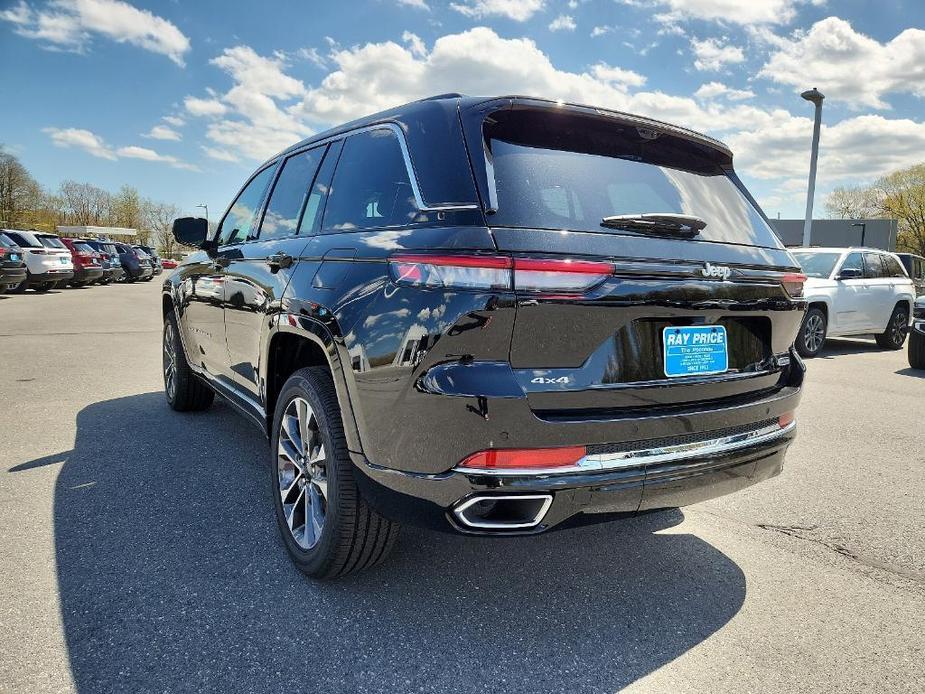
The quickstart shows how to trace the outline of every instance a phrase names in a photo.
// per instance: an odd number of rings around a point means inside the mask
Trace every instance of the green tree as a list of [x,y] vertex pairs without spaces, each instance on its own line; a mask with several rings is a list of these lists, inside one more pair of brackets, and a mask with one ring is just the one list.
[[919,164],[892,173],[879,179],[875,185],[878,193],[882,215],[897,219],[899,228],[897,242],[897,250],[925,255],[925,164]]

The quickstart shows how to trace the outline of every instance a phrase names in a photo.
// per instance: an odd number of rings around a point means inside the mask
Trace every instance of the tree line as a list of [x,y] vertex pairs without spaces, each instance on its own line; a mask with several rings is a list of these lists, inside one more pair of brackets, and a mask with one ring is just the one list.
[[825,199],[825,208],[829,217],[843,219],[884,218],[898,219],[897,251],[914,253],[925,257],[925,164],[919,164],[884,175],[870,184],[835,188]]
[[91,184],[70,180],[64,180],[56,191],[46,190],[37,182],[17,157],[0,147],[0,228],[31,229],[54,232],[58,225],[101,226],[131,228],[137,230],[137,243],[155,247],[162,256],[169,257],[180,250],[171,233],[172,220],[181,214],[177,206],[143,197],[136,188],[124,184],[115,194]]

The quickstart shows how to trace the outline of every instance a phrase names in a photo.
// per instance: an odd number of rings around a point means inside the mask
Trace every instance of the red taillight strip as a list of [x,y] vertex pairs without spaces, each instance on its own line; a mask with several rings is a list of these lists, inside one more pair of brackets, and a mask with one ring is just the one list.
[[512,267],[512,259],[504,256],[456,255],[400,254],[390,257],[391,262],[425,264],[443,266],[468,267],[494,269],[507,269]]
[[547,469],[559,467],[569,467],[574,465],[586,455],[587,450],[583,445],[574,447],[527,449],[492,449],[478,452],[468,457],[461,463],[460,467],[465,469],[486,470],[515,469]]
[[514,258],[514,270],[565,273],[592,274],[597,275],[613,273],[614,267],[611,263],[606,262],[563,259],[542,259]]

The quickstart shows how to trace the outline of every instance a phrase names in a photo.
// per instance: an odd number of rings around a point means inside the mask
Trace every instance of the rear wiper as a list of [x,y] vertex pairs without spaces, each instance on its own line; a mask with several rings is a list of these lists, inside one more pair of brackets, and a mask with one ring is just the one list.
[[643,233],[648,232],[655,234],[670,235],[688,238],[698,235],[707,225],[707,221],[695,216],[672,213],[640,213],[638,214],[623,214],[604,217],[601,222],[602,226],[613,228],[626,229]]

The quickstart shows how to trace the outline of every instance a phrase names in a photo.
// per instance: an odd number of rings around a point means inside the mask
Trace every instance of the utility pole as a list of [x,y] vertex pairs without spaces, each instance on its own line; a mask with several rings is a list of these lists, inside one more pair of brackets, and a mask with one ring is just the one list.
[[801,93],[802,98],[813,103],[815,107],[815,113],[812,144],[807,198],[802,245],[806,247],[810,246],[813,205],[821,122],[822,104],[825,96],[815,88]]
[[861,247],[865,246],[866,227],[866,223],[861,222],[859,223],[854,223],[850,225],[853,227],[861,227]]

